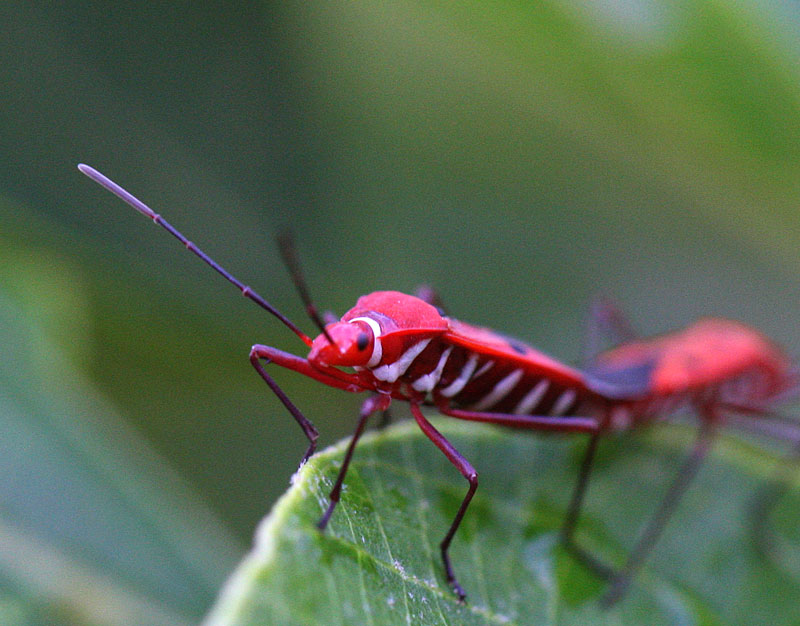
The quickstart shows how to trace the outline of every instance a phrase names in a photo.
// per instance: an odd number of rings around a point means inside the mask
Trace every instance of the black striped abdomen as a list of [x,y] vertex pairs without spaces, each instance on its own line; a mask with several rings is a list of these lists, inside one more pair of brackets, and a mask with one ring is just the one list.
[[452,407],[479,412],[515,414],[560,416],[574,414],[586,396],[583,390],[546,377],[529,366],[478,353],[457,345],[451,345],[433,339],[414,359],[397,381],[409,396],[424,394],[436,404],[447,403]]

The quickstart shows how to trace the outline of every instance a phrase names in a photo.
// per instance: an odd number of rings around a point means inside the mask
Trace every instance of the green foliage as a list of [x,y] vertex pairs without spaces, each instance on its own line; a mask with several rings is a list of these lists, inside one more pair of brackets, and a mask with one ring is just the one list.
[[[751,322],[796,354],[800,263],[800,97],[796,5],[784,1],[724,0],[377,2],[299,0],[149,4],[67,0],[57,3],[2,3],[0,48],[0,195],[0,383],[0,624],[182,624],[202,616],[235,558],[238,543],[281,493],[303,447],[302,434],[247,364],[247,348],[257,341],[300,353],[305,347],[143,219],[79,175],[75,163],[88,161],[130,188],[308,331],[303,312],[271,241],[283,225],[293,227],[317,305],[342,314],[362,294],[382,287],[410,291],[423,282],[437,286],[454,316],[521,337],[566,360],[579,354],[583,311],[595,290],[616,295],[644,332],[662,332],[703,314],[724,315]],[[394,535],[360,548],[361,567],[323,577],[313,554],[287,580],[304,603],[272,593],[280,583],[266,574],[251,598],[300,616],[330,601],[336,616],[364,605],[363,583],[375,613],[432,608],[466,621],[501,615],[523,624],[539,610],[552,622],[652,621],[669,613],[675,622],[786,623],[797,617],[797,516],[789,505],[777,512],[784,549],[774,569],[754,557],[744,529],[744,501],[765,461],[728,440],[706,470],[626,603],[613,613],[597,614],[594,602],[603,588],[553,546],[576,467],[570,443],[524,436],[505,442],[477,427],[455,437],[482,474],[478,498],[454,546],[456,564],[472,598],[467,608],[456,607],[443,583],[435,548],[466,485],[430,444],[397,432],[364,448],[329,534],[317,537],[312,527],[333,472],[321,456],[309,465],[324,473],[301,517],[277,514],[271,523],[272,568],[308,553],[284,549],[292,535],[311,552],[342,548],[332,564],[345,569],[350,540],[379,520]],[[600,553],[618,562],[631,542],[683,448],[671,445],[672,429],[604,446],[606,456],[581,534]],[[331,442],[350,430],[358,401],[282,371],[278,382]],[[372,585],[375,570],[408,589],[382,597]],[[385,459],[388,476],[374,474],[363,460]],[[390,500],[363,512],[382,484]],[[366,515],[368,523],[347,526],[347,513]]]
[[[0,340],[4,354],[0,362],[0,560],[0,622],[5,626],[46,624],[93,625],[187,625],[196,621],[235,558],[239,547],[189,487],[115,411],[76,365],[86,358],[89,330],[85,290],[73,266],[51,252],[15,241],[8,228],[0,237]],[[13,221],[11,211],[0,205],[7,228]],[[109,368],[115,367],[115,355],[109,355]]]
[[[374,626],[409,624],[442,625],[637,624],[795,624],[800,616],[800,578],[756,554],[748,534],[747,503],[762,475],[767,457],[733,438],[724,438],[692,487],[655,552],[624,601],[606,612],[597,605],[604,586],[565,553],[556,538],[576,475],[577,446],[565,438],[505,432],[491,428],[440,420],[437,424],[479,471],[480,487],[451,550],[456,571],[469,596],[467,605],[460,605],[444,580],[437,547],[466,489],[466,482],[411,422],[365,438],[357,452],[341,501],[324,535],[315,528],[342,457],[344,442],[317,455],[296,475],[294,484],[259,528],[253,550],[229,582],[206,626],[323,626],[359,624]],[[607,560],[618,563],[663,492],[693,435],[690,428],[664,425],[650,433],[604,442],[579,535],[585,545]],[[800,500],[794,493],[782,508],[794,509]],[[793,557],[800,558],[800,543],[795,541]]]

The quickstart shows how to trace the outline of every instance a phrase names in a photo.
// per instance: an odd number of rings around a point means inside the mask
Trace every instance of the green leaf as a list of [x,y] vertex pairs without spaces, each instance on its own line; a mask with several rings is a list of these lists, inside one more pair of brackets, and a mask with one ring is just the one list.
[[[451,549],[457,575],[468,593],[467,605],[460,605],[445,582],[437,548],[466,490],[466,482],[411,422],[365,437],[356,453],[341,501],[325,534],[315,528],[343,455],[344,442],[313,457],[295,477],[294,484],[259,528],[253,549],[229,582],[205,626],[276,624],[305,626],[415,624],[435,625],[556,624],[790,624],[800,618],[797,575],[757,555],[749,536],[747,505],[760,480],[769,475],[771,457],[765,452],[728,436],[720,440],[625,600],[606,612],[597,603],[605,587],[558,546],[558,532],[573,485],[582,446],[568,438],[517,433],[451,421],[440,421],[436,424],[479,471],[480,485]],[[618,564],[665,489],[692,440],[693,430],[686,426],[663,425],[648,432],[610,438],[602,444],[579,532],[580,542],[604,559]],[[798,510],[796,493],[780,506],[780,511]],[[794,558],[800,558],[800,542],[794,542]],[[780,521],[780,530],[792,526],[790,519]]]
[[[0,364],[0,516],[0,624],[141,625],[176,625],[193,623],[204,611],[237,553],[238,544],[196,494],[124,420],[77,366],[88,357],[91,329],[81,273],[58,254],[16,242],[5,219],[6,228],[0,239],[0,340],[4,352]],[[120,355],[106,354],[109,369],[115,367]],[[6,216],[6,206],[0,202],[0,215]]]

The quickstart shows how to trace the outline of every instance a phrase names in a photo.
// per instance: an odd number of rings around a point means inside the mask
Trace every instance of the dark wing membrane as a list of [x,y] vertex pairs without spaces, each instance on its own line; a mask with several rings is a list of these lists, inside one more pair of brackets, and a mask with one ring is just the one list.
[[651,389],[651,378],[657,363],[655,358],[635,363],[595,363],[584,370],[585,381],[588,388],[609,398],[616,399],[637,399],[647,396]]

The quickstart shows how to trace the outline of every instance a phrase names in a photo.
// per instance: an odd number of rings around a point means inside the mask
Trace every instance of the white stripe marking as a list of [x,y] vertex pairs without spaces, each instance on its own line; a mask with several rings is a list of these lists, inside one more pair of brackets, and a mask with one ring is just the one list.
[[478,355],[472,352],[457,378],[448,386],[439,392],[443,397],[452,397],[460,392],[469,381],[476,367],[478,359]]
[[531,414],[533,410],[537,407],[539,403],[549,388],[550,382],[548,379],[541,379],[519,402],[513,411],[514,414]]
[[373,335],[373,351],[370,360],[367,362],[366,367],[371,368],[375,367],[380,361],[382,357],[382,345],[380,340],[381,332],[381,327],[377,321],[368,317],[357,317],[348,321],[350,322],[361,321],[367,324],[372,329]]
[[440,380],[441,376],[447,360],[454,347],[450,346],[443,352],[435,369],[429,373],[422,376],[415,381],[412,386],[416,391],[423,392],[428,392],[432,390]]
[[476,372],[475,377],[476,378],[480,377],[481,375],[485,373],[490,369],[492,368],[495,363],[494,359],[489,361],[487,362]]
[[571,406],[575,399],[576,395],[575,390],[569,389],[562,393],[553,406],[550,412],[551,416],[557,416],[561,415]]
[[386,382],[393,383],[406,372],[414,360],[427,346],[432,339],[428,338],[420,341],[409,348],[393,363],[384,365],[377,368],[372,371],[373,375],[378,379]]
[[523,373],[523,369],[516,369],[496,383],[492,390],[481,400],[472,406],[472,410],[477,411],[482,411],[493,406],[508,395],[513,389],[522,377]]

